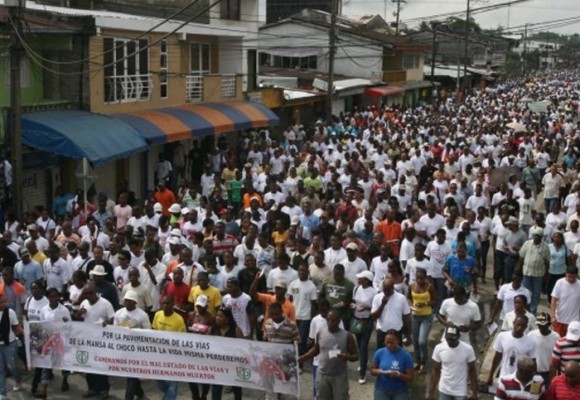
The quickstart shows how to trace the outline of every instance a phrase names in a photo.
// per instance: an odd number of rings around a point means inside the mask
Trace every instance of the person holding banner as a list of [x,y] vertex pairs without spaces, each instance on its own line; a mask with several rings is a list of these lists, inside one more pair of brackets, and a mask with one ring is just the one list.
[[[55,321],[70,322],[72,318],[70,312],[66,307],[59,303],[60,295],[59,291],[55,288],[49,288],[46,293],[49,302],[40,310],[39,321]],[[57,366],[61,364],[64,348],[64,344],[59,334],[45,343],[42,349],[41,357],[44,357],[49,349],[53,360],[53,365]],[[35,398],[47,399],[48,382],[53,378],[51,369],[42,369],[40,376],[41,388],[39,393],[35,393]],[[62,370],[62,377],[61,391],[65,392],[69,390],[68,377],[69,371]]]
[[[279,302],[275,302],[269,305],[269,313],[270,317],[264,322],[264,336],[267,341],[273,343],[300,344],[300,335],[297,325],[283,314],[282,306]],[[268,392],[266,396],[266,400],[273,399],[275,380],[276,375],[282,382],[286,382],[288,369],[299,367],[296,365],[280,365],[272,360],[266,365],[261,365],[260,372],[262,379],[267,382]]]
[[[97,290],[94,282],[86,283],[81,296],[85,299],[80,303],[80,308],[76,313],[78,319],[83,321],[87,324],[97,324],[102,326],[107,323],[112,323],[115,313],[113,307],[109,301],[97,294]],[[107,398],[110,387],[108,376],[104,375],[93,374],[87,373],[85,377],[87,382],[88,390],[83,396],[83,398],[90,398],[100,396],[103,398]]]
[[[125,307],[118,310],[115,314],[113,322],[114,325],[133,329],[151,329],[151,325],[148,314],[143,310],[137,307],[139,300],[139,296],[133,289],[125,292],[123,299]],[[128,377],[126,383],[125,400],[133,400],[135,396],[141,398],[145,395],[139,379]]]
[[[231,309],[227,307],[220,307],[216,314],[216,320],[215,324],[211,329],[211,335],[233,338],[243,338],[244,336],[242,331],[237,324]],[[223,386],[219,385],[212,385],[212,400],[222,400],[222,394]],[[234,394],[234,400],[242,400],[242,391],[241,387],[231,387]]]
[[[162,309],[155,314],[152,325],[153,329],[162,331],[181,332],[186,332],[186,327],[185,322],[181,316],[174,311],[175,301],[172,295],[166,295],[162,300]],[[157,387],[164,395],[163,400],[176,400],[177,398],[178,382],[171,381],[157,380],[155,383]]]
[[6,375],[7,369],[11,371],[12,375],[16,382],[14,389],[20,391],[22,379],[20,371],[17,365],[17,353],[18,343],[17,336],[22,337],[24,333],[19,323],[15,311],[9,308],[4,294],[0,294],[0,397],[6,398],[7,389],[6,388]]

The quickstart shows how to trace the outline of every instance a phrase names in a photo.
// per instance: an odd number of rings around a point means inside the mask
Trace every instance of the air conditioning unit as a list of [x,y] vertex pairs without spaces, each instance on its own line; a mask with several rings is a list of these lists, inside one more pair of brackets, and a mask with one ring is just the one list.
[[7,7],[18,7],[25,8],[26,6],[26,0],[4,0],[4,6]]

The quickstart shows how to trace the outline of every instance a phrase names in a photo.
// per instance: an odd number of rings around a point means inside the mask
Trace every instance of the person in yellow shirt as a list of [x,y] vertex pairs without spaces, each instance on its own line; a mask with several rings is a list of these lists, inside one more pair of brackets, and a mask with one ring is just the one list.
[[198,285],[194,286],[191,290],[188,299],[189,306],[193,309],[197,298],[201,295],[205,295],[208,301],[207,304],[207,309],[210,314],[215,317],[217,311],[222,303],[222,297],[220,292],[218,288],[209,285],[209,280],[208,276],[206,272],[203,271],[198,273],[197,279]]
[[[182,317],[174,311],[174,304],[175,302],[173,297],[168,295],[163,298],[162,303],[162,309],[155,314],[152,325],[153,329],[162,331],[181,332],[186,332],[186,326]],[[155,383],[159,390],[164,393],[164,399],[177,399],[178,382],[156,380]]]
[[40,251],[37,247],[35,242],[31,240],[26,243],[26,247],[29,252],[30,256],[30,258],[38,263],[42,266],[44,262],[48,257],[46,256],[44,252]]

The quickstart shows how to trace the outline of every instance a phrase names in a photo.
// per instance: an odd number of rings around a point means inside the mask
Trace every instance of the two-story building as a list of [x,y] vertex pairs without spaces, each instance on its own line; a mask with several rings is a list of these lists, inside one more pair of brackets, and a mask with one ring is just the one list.
[[[76,90],[62,94],[62,98],[73,99],[75,111],[25,113],[22,120],[24,143],[41,151],[60,155],[60,181],[69,191],[81,186],[82,159],[86,158],[94,168],[88,174],[98,178],[97,192],[103,191],[115,198],[119,184],[124,181],[140,197],[154,185],[154,168],[160,153],[173,157],[172,147],[179,141],[188,150],[195,139],[209,147],[210,143],[202,139],[225,133],[270,126],[278,121],[277,116],[261,104],[245,100],[245,91],[255,87],[258,25],[265,20],[264,0],[229,0],[218,6],[206,1],[206,7],[186,18],[170,19],[122,12],[65,7],[27,2],[27,12],[58,18],[84,18],[84,31],[67,33],[77,38],[74,52],[56,53],[48,47],[28,47],[33,35],[25,22],[23,36],[26,62],[38,66],[42,71],[45,87],[50,86],[57,92],[62,87],[73,86]],[[246,19],[242,15],[252,15],[258,18]],[[198,18],[204,13],[206,20]],[[183,160],[171,160],[178,164]]]
[[[339,16],[337,24],[338,35],[333,73],[359,81],[344,82],[346,86],[357,83],[356,87],[348,86],[348,96],[343,96],[335,85],[336,96],[339,100],[337,107],[333,107],[333,114],[351,109],[355,98],[355,103],[398,103],[413,104],[419,99],[419,88],[430,87],[430,82],[423,82],[423,65],[424,53],[429,47],[411,41],[405,37],[388,34],[383,31],[369,28],[362,22]],[[275,73],[284,76],[284,69],[312,73],[324,74],[328,71],[329,47],[330,14],[323,11],[305,9],[289,18],[260,27],[259,52],[260,73]],[[326,91],[323,84],[318,83],[318,88]]]

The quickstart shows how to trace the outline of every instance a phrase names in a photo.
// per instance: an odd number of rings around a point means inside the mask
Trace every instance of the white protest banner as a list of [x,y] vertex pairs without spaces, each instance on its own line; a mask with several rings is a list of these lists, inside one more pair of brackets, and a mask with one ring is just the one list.
[[192,382],[243,387],[299,396],[299,389],[297,357],[294,344],[279,344],[213,336],[162,331],[130,329],[113,326],[104,327],[77,322],[31,322],[26,327],[26,351],[33,367],[58,369],[99,374],[147,379]]

